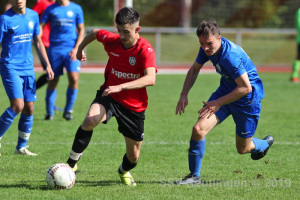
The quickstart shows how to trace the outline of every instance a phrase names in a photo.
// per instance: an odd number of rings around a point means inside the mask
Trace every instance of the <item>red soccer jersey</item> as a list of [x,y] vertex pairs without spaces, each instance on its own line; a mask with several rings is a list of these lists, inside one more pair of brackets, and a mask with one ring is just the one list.
[[[32,9],[38,13],[40,19],[45,9],[50,5],[55,3],[47,0],[37,0]],[[51,24],[47,23],[44,28],[43,30],[42,41],[45,47],[49,47],[49,41],[50,29],[50,25]]]
[[[108,31],[104,30],[100,30],[97,34],[96,39],[104,45],[104,48],[108,55],[109,59],[104,72],[105,80],[104,84],[100,88],[101,91],[105,90],[108,86],[112,86],[117,85],[135,80],[144,76],[144,71],[146,68],[153,67],[157,70],[157,67],[155,61],[155,53],[152,46],[148,41],[141,37],[133,47],[129,49],[125,49],[122,45],[119,34],[112,33]],[[136,112],[140,112],[144,111],[147,107],[148,103],[148,98],[146,88],[139,89],[129,90],[124,90],[118,93],[110,94],[112,98],[118,102],[125,107],[131,110]]]

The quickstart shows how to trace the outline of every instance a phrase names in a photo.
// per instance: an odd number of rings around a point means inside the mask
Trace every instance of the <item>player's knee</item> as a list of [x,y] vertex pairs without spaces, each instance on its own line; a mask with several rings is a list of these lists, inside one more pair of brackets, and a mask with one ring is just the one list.
[[94,117],[89,117],[87,116],[81,126],[83,128],[81,129],[88,130],[92,130],[99,124],[99,120],[98,120]]
[[199,140],[200,140],[204,139],[206,134],[207,134],[207,131],[202,127],[200,127],[202,126],[197,124],[193,126],[192,134],[192,138]]
[[131,154],[133,155],[127,155],[128,160],[132,163],[137,163],[139,159],[139,155],[135,154]]
[[11,105],[11,107],[16,113],[20,113],[24,108],[24,104],[20,103],[19,104],[15,104]]

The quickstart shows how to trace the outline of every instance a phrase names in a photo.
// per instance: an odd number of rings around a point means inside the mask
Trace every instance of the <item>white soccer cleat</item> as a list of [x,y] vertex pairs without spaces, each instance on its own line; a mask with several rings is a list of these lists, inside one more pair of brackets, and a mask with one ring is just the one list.
[[18,150],[16,149],[14,153],[14,154],[19,155],[34,156],[38,155],[36,154],[31,152],[26,148],[28,147],[24,147]]

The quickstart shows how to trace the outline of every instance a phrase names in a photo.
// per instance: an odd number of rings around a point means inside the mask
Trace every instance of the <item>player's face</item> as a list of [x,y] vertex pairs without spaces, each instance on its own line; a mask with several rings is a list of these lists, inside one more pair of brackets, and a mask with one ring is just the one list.
[[26,0],[9,0],[9,1],[12,5],[13,10],[16,12],[18,12],[18,13],[26,8]]
[[135,45],[139,37],[138,30],[139,32],[140,28],[138,22],[133,24],[117,25],[117,29],[120,36],[121,41],[123,45],[126,49],[130,48]]
[[204,36],[200,35],[199,37],[199,41],[201,46],[207,55],[210,56],[215,55],[219,50],[221,46],[221,36],[219,35],[214,35]]

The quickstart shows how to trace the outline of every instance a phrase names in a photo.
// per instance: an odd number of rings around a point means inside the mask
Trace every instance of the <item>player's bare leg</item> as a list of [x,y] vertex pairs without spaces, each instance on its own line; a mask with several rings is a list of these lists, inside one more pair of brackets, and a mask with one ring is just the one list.
[[136,186],[136,184],[134,180],[129,171],[134,168],[137,164],[139,158],[141,146],[142,146],[142,141],[136,141],[130,138],[126,137],[123,138],[125,138],[126,146],[126,154],[124,155],[122,164],[120,166],[119,170],[118,170],[121,181],[126,185],[131,186]]

